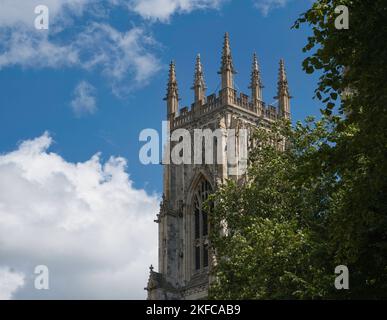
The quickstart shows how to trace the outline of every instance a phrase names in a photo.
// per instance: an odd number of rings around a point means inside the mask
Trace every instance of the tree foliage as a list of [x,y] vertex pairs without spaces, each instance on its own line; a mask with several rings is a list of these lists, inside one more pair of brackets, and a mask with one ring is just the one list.
[[[306,23],[311,25],[312,33],[303,51],[311,53],[302,65],[307,73],[320,71],[321,75],[315,94],[325,105],[321,120],[307,119],[304,124],[299,123],[293,128],[287,123],[277,123],[271,132],[261,130],[257,131],[258,146],[251,154],[247,181],[240,183],[229,181],[211,197],[214,202],[212,242],[217,261],[214,269],[215,279],[209,294],[214,298],[257,299],[309,298],[387,298],[387,22],[387,0],[319,0],[295,22],[294,29]],[[334,289],[334,270],[337,265],[347,265],[350,273],[350,290],[339,290]],[[337,15],[334,10],[339,5],[348,5],[350,16],[349,30],[336,30],[334,22]],[[288,147],[283,151],[275,146],[285,138]]]

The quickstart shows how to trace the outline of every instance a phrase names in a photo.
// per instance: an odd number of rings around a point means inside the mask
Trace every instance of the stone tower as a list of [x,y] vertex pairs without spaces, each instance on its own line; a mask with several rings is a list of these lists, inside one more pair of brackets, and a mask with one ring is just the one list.
[[[178,163],[171,161],[164,161],[164,171],[163,198],[157,220],[159,227],[159,272],[155,272],[151,265],[147,288],[148,298],[153,300],[176,299],[201,299],[206,298],[211,277],[210,275],[212,259],[208,236],[209,232],[208,216],[203,205],[209,194],[228,179],[240,180],[244,178],[244,171],[240,170],[241,164],[246,162],[247,154],[240,152],[238,147],[242,142],[240,131],[247,132],[246,144],[248,152],[254,142],[250,138],[253,130],[258,127],[270,128],[271,123],[282,116],[290,119],[290,97],[283,59],[280,63],[277,98],[279,108],[263,103],[261,74],[256,54],[253,55],[250,87],[252,96],[237,92],[234,86],[235,71],[231,52],[229,34],[225,33],[220,69],[221,87],[219,93],[206,96],[206,87],[200,55],[196,59],[193,84],[194,100],[190,109],[186,107],[179,109],[179,97],[175,66],[173,61],[170,66],[166,98],[167,114],[171,136],[183,128],[191,138],[196,135],[196,129],[216,131],[222,134],[214,135],[212,143],[208,144],[203,136],[203,146],[199,158],[204,158],[201,163],[197,161]],[[234,141],[236,145],[235,152],[236,161],[229,161],[226,141]],[[169,160],[172,151],[179,141],[171,138],[165,155]],[[215,155],[210,162],[207,158],[207,150],[212,150]],[[185,149],[178,152],[182,153],[190,152]]]

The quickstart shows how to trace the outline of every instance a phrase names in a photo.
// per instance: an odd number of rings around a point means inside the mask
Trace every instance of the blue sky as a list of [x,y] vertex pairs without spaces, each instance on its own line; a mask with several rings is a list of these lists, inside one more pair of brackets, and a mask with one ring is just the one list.
[[[70,161],[84,161],[97,152],[101,152],[104,159],[112,155],[125,157],[128,161],[128,170],[136,186],[151,192],[161,193],[161,168],[155,165],[145,166],[138,162],[138,151],[141,145],[138,141],[138,133],[145,128],[160,128],[166,112],[164,101],[168,62],[172,59],[176,60],[178,80],[182,105],[190,105],[192,98],[191,86],[193,77],[194,60],[197,53],[201,53],[209,94],[215,91],[220,81],[217,73],[220,63],[220,57],[223,35],[226,30],[230,33],[234,62],[238,72],[236,83],[240,90],[249,93],[248,87],[252,53],[256,50],[260,62],[264,84],[264,98],[267,103],[271,103],[275,94],[279,59],[284,57],[292,95],[292,111],[294,120],[300,120],[310,114],[318,114],[319,106],[312,98],[317,79],[306,74],[300,69],[303,56],[301,49],[305,43],[308,30],[290,30],[290,26],[300,13],[306,10],[311,2],[307,0],[292,0],[283,7],[270,10],[266,16],[249,0],[238,1],[226,1],[217,7],[181,12],[177,9],[168,16],[168,20],[157,19],[161,14],[151,19],[120,7],[110,7],[104,18],[86,12],[52,37],[56,43],[65,43],[93,22],[109,24],[122,34],[134,28],[140,28],[144,36],[152,38],[143,51],[152,55],[156,61],[152,67],[155,73],[145,76],[144,83],[135,83],[134,74],[129,71],[115,84],[119,89],[112,88],[113,80],[97,67],[87,70],[77,65],[50,66],[40,62],[24,66],[24,62],[2,66],[0,70],[0,135],[0,152],[12,151],[19,141],[39,136],[46,130],[50,132],[55,141],[51,149]],[[94,113],[77,114],[71,107],[75,89],[83,80],[94,87]],[[34,30],[31,22],[31,38],[36,33],[47,32]],[[55,17],[50,22],[56,24]]]
[[[162,169],[160,165],[142,165],[138,159],[140,150],[139,133],[145,128],[160,129],[166,116],[165,95],[169,61],[175,60],[182,107],[191,104],[193,95],[191,89],[196,54],[201,54],[209,95],[216,91],[221,81],[218,74],[224,33],[229,31],[235,68],[238,72],[235,82],[240,91],[250,94],[248,89],[253,51],[257,52],[265,87],[263,92],[265,103],[272,103],[276,94],[279,59],[284,58],[291,92],[293,121],[302,120],[308,115],[319,115],[319,103],[312,99],[318,76],[305,75],[300,66],[304,57],[302,50],[309,31],[307,27],[297,31],[289,29],[297,17],[312,4],[309,0],[0,0],[0,283],[0,299],[89,298],[144,299],[149,264],[157,266],[157,225],[153,222],[158,212],[162,186]],[[35,30],[34,25],[34,7],[39,4],[46,4],[50,11],[49,31]],[[44,264],[50,271],[50,291],[39,291],[34,288],[35,268]]]

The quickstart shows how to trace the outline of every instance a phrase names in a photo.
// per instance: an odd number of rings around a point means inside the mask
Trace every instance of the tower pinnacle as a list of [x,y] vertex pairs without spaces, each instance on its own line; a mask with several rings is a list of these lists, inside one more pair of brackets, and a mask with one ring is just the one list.
[[168,102],[167,103],[167,111],[168,119],[173,118],[176,116],[178,109],[178,102],[179,98],[177,81],[176,76],[175,65],[174,61],[171,61],[169,71],[169,77],[167,87],[167,93],[165,98],[163,99]]
[[206,83],[205,85],[203,70],[201,62],[200,54],[198,54],[196,60],[195,68],[194,81],[192,89],[194,90],[194,95],[195,103],[199,102],[201,105],[204,101],[205,97]]
[[278,103],[280,116],[290,119],[290,99],[291,97],[289,93],[289,88],[285,69],[284,60],[282,59],[281,58],[280,63],[278,79],[278,84],[277,95],[274,99],[278,99]]
[[258,61],[256,53],[254,53],[253,58],[250,87],[251,91],[252,102],[256,105],[258,101],[262,101],[262,90],[263,86],[262,83],[261,78]]
[[227,88],[234,88],[233,77],[233,75],[237,73],[236,72],[234,68],[232,58],[230,46],[229,35],[226,31],[224,38],[223,50],[222,55],[221,68],[219,72],[217,73],[221,74],[222,82],[222,89]]

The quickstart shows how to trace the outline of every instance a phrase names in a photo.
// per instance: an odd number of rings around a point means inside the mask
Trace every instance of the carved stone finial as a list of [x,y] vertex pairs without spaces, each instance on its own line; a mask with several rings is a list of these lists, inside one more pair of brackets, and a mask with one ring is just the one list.
[[279,114],[280,116],[285,118],[290,119],[290,103],[291,95],[290,97],[288,82],[285,69],[284,61],[285,60],[281,59],[279,65],[278,86],[277,91],[277,95],[274,99],[278,99]]
[[166,97],[163,99],[168,102],[167,103],[167,111],[168,119],[175,117],[177,113],[178,109],[178,105],[179,97],[177,81],[176,77],[175,62],[171,61],[169,69],[169,75],[168,80]]
[[198,54],[196,59],[195,70],[193,87],[191,89],[195,90],[194,91],[195,98],[195,102],[204,102],[205,96],[206,85],[204,79],[203,68],[201,62],[200,54]]
[[253,58],[252,67],[250,88],[251,90],[251,94],[252,102],[255,103],[259,100],[262,100],[262,91],[263,85],[261,79],[260,71],[257,57],[256,53],[254,53]]
[[284,60],[282,59],[281,58],[280,63],[278,79],[278,88],[277,95],[278,97],[282,95],[283,94],[287,94],[289,97],[289,91],[287,78],[285,69]]
[[217,73],[221,74],[222,82],[222,89],[227,88],[234,88],[233,79],[233,75],[236,74],[233,63],[232,58],[230,45],[229,36],[228,32],[226,32],[224,37],[224,41],[222,55],[221,68],[219,72]]
[[175,62],[173,61],[171,61],[169,67],[169,71],[167,89],[166,100],[170,97],[174,96],[178,97],[178,88],[177,84],[176,71]]

